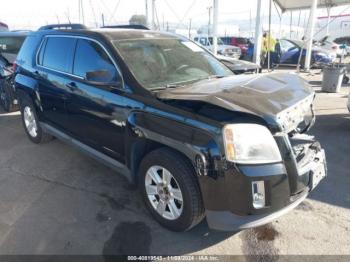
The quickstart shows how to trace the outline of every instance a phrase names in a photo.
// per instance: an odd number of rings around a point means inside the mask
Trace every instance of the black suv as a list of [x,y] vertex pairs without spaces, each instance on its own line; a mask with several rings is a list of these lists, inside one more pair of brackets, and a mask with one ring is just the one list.
[[14,71],[13,64],[20,49],[28,33],[27,31],[12,31],[8,32],[0,32],[0,103],[5,111],[9,112],[13,111],[18,110],[18,105],[15,93],[13,82],[13,73]]
[[312,105],[315,94],[305,81],[296,75],[276,73],[268,75],[234,76],[232,72],[211,54],[186,38],[156,31],[131,29],[61,30],[44,29],[33,33],[28,36],[17,58],[16,84],[24,127],[29,139],[35,143],[47,142],[54,137],[61,139],[124,174],[130,182],[137,184],[148,208],[156,220],[169,229],[177,231],[187,230],[196,225],[205,217],[210,227],[219,230],[234,230],[257,226],[267,223],[297,206],[326,174],[324,150],[311,136],[301,134],[309,129],[314,120]]

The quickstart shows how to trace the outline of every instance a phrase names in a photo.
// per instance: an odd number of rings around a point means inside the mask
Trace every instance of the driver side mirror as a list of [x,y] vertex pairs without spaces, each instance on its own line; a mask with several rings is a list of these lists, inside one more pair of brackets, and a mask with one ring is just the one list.
[[121,82],[113,79],[114,77],[109,71],[105,70],[94,70],[96,71],[92,71],[86,72],[85,79],[88,82],[93,85],[102,86],[108,86],[119,87],[121,86]]

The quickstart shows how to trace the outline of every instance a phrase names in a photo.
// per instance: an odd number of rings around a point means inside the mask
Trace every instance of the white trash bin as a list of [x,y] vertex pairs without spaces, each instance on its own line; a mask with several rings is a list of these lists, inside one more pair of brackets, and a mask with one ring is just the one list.
[[328,67],[324,67],[323,71],[322,90],[324,92],[335,93],[340,92],[340,89],[342,84],[343,78],[346,72],[346,68],[341,66],[326,66]]

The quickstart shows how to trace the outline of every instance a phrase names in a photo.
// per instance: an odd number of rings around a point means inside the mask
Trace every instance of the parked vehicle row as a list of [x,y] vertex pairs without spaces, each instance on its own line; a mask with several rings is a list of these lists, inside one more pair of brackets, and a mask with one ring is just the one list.
[[28,33],[26,32],[0,32],[0,103],[6,112],[10,112],[18,109],[18,103],[17,101],[13,83],[13,68],[14,62],[19,51]]
[[56,137],[76,147],[126,176],[129,181],[138,185],[146,206],[152,215],[160,224],[174,231],[189,230],[206,217],[210,228],[221,230],[237,230],[261,225],[269,222],[291,210],[301,203],[326,175],[326,163],[324,150],[314,138],[305,134],[314,123],[313,104],[315,93],[308,84],[295,74],[274,73],[266,75],[258,74],[237,76],[205,49],[183,37],[156,31],[133,29],[117,29],[89,30],[83,29],[66,30],[48,28],[31,33],[26,39],[16,60],[15,86],[19,100],[23,125],[28,138],[35,143],[47,142]]
[[345,54],[346,56],[350,56],[350,36],[346,37],[340,37],[335,39],[334,42],[338,44],[339,46],[340,44],[340,47],[345,49]]
[[[287,66],[295,66],[299,63],[302,68],[305,62],[306,52],[306,48],[303,41],[287,39],[279,39],[278,41],[280,45],[280,49],[281,51],[279,55],[279,60],[277,64]],[[317,68],[321,67],[326,64],[333,63],[336,58],[336,53],[328,51],[318,46],[314,46],[312,50],[311,59],[311,67]],[[254,45],[255,44],[251,43],[246,54],[245,59],[252,62],[253,57],[253,53]]]
[[[217,51],[219,55],[227,56],[232,58],[239,59],[241,56],[241,49],[238,47],[231,45],[226,45],[219,37],[217,40],[217,47],[218,47]],[[205,36],[195,36],[194,41],[210,51],[213,52],[213,41],[212,37],[203,35]]]

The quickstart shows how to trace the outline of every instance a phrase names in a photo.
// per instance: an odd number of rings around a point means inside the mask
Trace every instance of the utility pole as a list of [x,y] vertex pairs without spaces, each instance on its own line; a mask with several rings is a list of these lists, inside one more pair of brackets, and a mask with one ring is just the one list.
[[318,0],[313,0],[312,3],[311,7],[310,14],[309,26],[307,35],[306,39],[307,43],[307,48],[305,62],[304,68],[307,73],[310,69],[311,58],[313,41],[314,29],[316,21],[316,16],[317,6]]
[[299,38],[299,32],[300,24],[301,10],[299,10],[298,24],[297,33],[297,38]]
[[192,23],[192,19],[190,19],[189,22],[189,39],[191,39],[191,31]]
[[152,22],[151,26],[152,31],[153,30],[157,29],[155,27],[155,0],[152,0],[152,5],[151,9],[152,7],[152,11],[151,13],[152,19],[151,24]]
[[250,10],[249,25],[249,37],[253,36],[252,35],[252,19],[251,8]]
[[105,22],[104,15],[102,12],[101,16],[102,22],[102,23],[103,28],[105,26]]
[[332,5],[330,4],[326,7],[327,13],[327,19],[326,32],[326,36],[329,36],[329,27],[331,15],[331,11]]
[[270,71],[271,55],[271,36],[272,38],[271,29],[271,6],[272,0],[269,0],[269,26],[268,24],[269,28],[268,43],[268,71]]
[[261,35],[262,31],[261,30],[261,1],[263,0],[257,0],[257,10],[256,17],[255,36],[255,41],[254,48],[253,61],[258,65],[260,65],[261,45],[261,40],[262,42]]
[[81,15],[82,17],[83,24],[85,24],[85,18],[84,13],[83,0],[80,0]]
[[214,55],[217,55],[217,46],[218,28],[218,1],[220,0],[213,0],[213,51]]
[[149,15],[148,4],[148,0],[145,0],[145,10],[146,22],[146,26],[149,26]]
[[207,31],[208,37],[210,35],[211,21],[211,14],[212,6],[211,6],[209,7],[208,8],[208,31],[207,29],[208,33]]
[[80,24],[81,22],[81,0],[78,0],[78,18]]
[[290,40],[292,37],[292,27],[293,15],[293,11],[289,11],[291,12],[290,15]]

